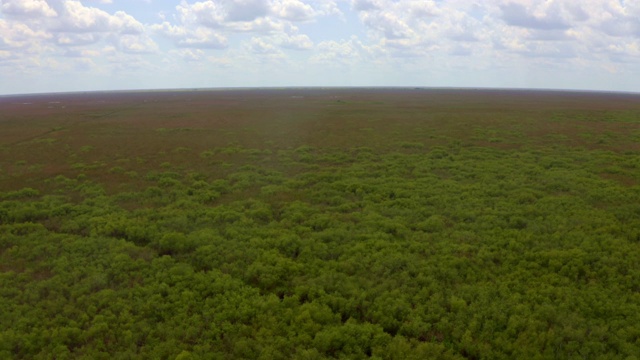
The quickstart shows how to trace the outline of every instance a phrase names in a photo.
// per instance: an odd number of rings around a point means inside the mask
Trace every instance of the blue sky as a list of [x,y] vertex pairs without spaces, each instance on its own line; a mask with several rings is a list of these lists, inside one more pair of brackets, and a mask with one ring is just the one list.
[[502,0],[488,1],[454,0],[244,0],[171,1],[146,0],[0,0],[0,94],[132,89],[291,86],[397,86],[549,88],[640,92],[640,0]]

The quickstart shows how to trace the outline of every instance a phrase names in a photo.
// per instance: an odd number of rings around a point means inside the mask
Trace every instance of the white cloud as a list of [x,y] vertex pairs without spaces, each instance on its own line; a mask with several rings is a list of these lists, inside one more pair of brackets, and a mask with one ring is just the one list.
[[272,55],[276,54],[281,55],[282,53],[277,47],[261,38],[253,37],[249,44],[249,48],[252,53],[260,55]]
[[312,2],[314,11],[317,16],[328,16],[332,15],[344,20],[344,13],[340,9],[339,2],[345,2],[345,0],[316,0]]
[[176,7],[180,19],[183,24],[192,24],[216,28],[232,28],[234,23],[251,23],[268,15],[270,11],[269,2],[262,0],[232,0],[218,1],[208,0],[191,4],[185,1]]
[[34,30],[25,24],[17,22],[12,22],[4,20],[0,18],[0,49],[8,49],[31,48],[37,46],[42,41],[52,38],[51,34],[44,31],[40,31]]
[[[312,50],[315,45],[308,35],[300,32],[295,23],[308,23],[320,16],[331,14],[341,14],[335,0],[317,0],[313,1],[295,0],[224,0],[216,1],[210,0],[190,2],[183,0],[176,8],[176,17],[165,15],[163,22],[149,27],[153,32],[172,40],[175,46],[187,49],[224,49],[235,46],[233,54],[236,63],[248,64],[254,62],[285,62],[289,57],[282,50]],[[189,61],[203,61],[205,56],[194,52],[182,51],[179,57]],[[244,33],[252,33],[250,41],[241,41]]]
[[275,44],[271,38],[252,37],[250,41],[244,44],[245,52],[244,54],[237,54],[236,56],[240,64],[253,64],[257,63],[263,65],[267,64],[271,65],[278,64],[289,64],[289,59],[285,53]]
[[376,31],[381,32],[384,38],[391,39],[396,39],[414,37],[416,35],[412,29],[402,17],[402,14],[386,11],[381,12],[371,13],[364,13],[361,17],[365,25]]
[[275,19],[268,17],[261,17],[263,18],[258,18],[250,22],[232,22],[227,24],[226,27],[229,30],[235,32],[253,32],[266,34],[269,33],[273,33],[282,32],[289,28],[289,24],[279,19]]
[[528,8],[521,4],[510,2],[500,6],[502,13],[502,18],[508,25],[532,29],[549,30],[566,29],[570,27],[570,23],[561,12],[550,10],[559,10],[558,7],[563,8],[560,6],[553,6],[558,2],[550,2],[544,3],[532,8]]
[[206,48],[213,49],[221,49],[227,47],[226,39],[222,36],[208,29],[204,28],[197,28],[195,31],[189,32],[188,36],[180,38],[175,43],[180,47]]
[[63,46],[83,46],[87,45],[94,44],[101,40],[102,38],[99,34],[95,33],[60,33],[55,35],[55,41],[56,45]]
[[278,36],[278,42],[280,46],[287,49],[296,50],[311,50],[314,44],[308,36],[304,34],[291,35],[287,34],[282,34]]
[[209,27],[215,29],[223,29],[233,32],[269,32],[280,31],[295,22],[308,22],[324,15],[341,15],[340,11],[335,0],[317,0],[313,1],[293,0],[209,0],[190,3],[183,0],[176,8],[181,25],[192,25]]
[[45,0],[3,0],[0,8],[4,14],[15,16],[20,16],[37,17],[41,16],[48,17],[52,17],[57,15],[56,11],[51,8]]
[[186,49],[172,50],[170,53],[178,56],[184,60],[190,62],[199,62],[204,59],[205,59],[205,53],[203,50],[199,49],[188,49],[184,48]]
[[173,40],[176,46],[181,47],[220,49],[227,47],[227,39],[215,31],[209,28],[200,26],[194,28],[190,28],[183,26],[173,25],[168,22],[164,22],[161,24],[152,25],[151,29],[160,34]]
[[117,11],[109,20],[110,27],[115,30],[123,34],[140,34],[144,32],[144,26],[132,16],[122,11]]
[[206,27],[220,31],[239,32],[258,32],[262,33],[282,31],[285,27],[285,23],[280,19],[269,16],[272,12],[268,2],[257,0],[239,0],[217,1],[210,0],[191,4],[184,1],[176,7],[179,16],[180,26],[184,26],[189,28]]
[[[639,2],[623,2],[612,0],[591,0],[580,2],[564,0],[554,1],[520,1],[516,3],[498,5],[500,12],[492,11],[499,21],[508,26],[500,34],[496,35],[497,39],[518,35],[523,48],[520,54],[526,57],[543,56],[541,57],[576,59],[598,59],[602,60],[604,56],[617,61],[633,55],[633,47],[624,44],[637,43],[640,34]],[[611,49],[621,49],[613,58],[609,55],[617,53]]]
[[313,8],[308,4],[306,4],[298,0],[280,0],[274,3],[273,10],[277,16],[283,19],[293,21],[306,21],[311,19],[315,16],[315,12]]
[[69,48],[65,53],[66,58],[67,57],[82,57],[86,58],[95,57],[102,55],[102,52],[97,50],[90,50],[75,48]]
[[[64,0],[49,1],[25,0],[21,1],[11,0],[3,0],[0,9],[6,18],[0,18],[0,48],[20,49],[13,52],[12,59],[16,60],[8,65],[19,71],[46,71],[51,68],[57,71],[70,71],[74,69],[92,69],[103,61],[93,61],[108,53],[102,45],[109,44],[114,51],[129,54],[150,54],[158,51],[158,46],[152,38],[145,34],[145,27],[132,16],[122,10],[112,13],[93,7],[83,5],[80,1]],[[16,66],[17,61],[26,65]],[[27,64],[35,64],[31,67]]]
[[149,37],[145,35],[142,36],[130,34],[126,34],[116,38],[116,42],[120,50],[126,53],[133,54],[148,54],[156,52],[158,48],[157,44]]
[[228,0],[223,2],[226,6],[226,15],[225,20],[232,22],[249,22],[259,18],[268,15],[270,6],[269,1],[259,0]]
[[353,0],[352,3],[352,7],[357,11],[368,11],[377,10],[381,8],[382,6],[378,0]]
[[415,1],[410,1],[407,7],[409,9],[409,13],[415,18],[427,18],[431,17],[438,16],[441,12],[437,5],[436,5],[434,1],[426,0],[419,0]]
[[352,66],[370,58],[373,53],[380,50],[373,47],[366,46],[357,37],[352,37],[348,40],[333,41],[333,40],[320,42],[316,47],[314,55],[310,57],[310,62],[316,64],[339,66]]
[[144,30],[143,25],[132,16],[122,11],[118,11],[114,14],[110,14],[103,10],[97,8],[84,6],[80,1],[65,1],[60,8],[59,13],[53,20],[48,23],[52,31],[57,32],[75,33],[92,32],[110,32],[126,34],[141,34]]
[[111,15],[104,11],[97,8],[90,7],[86,7],[78,1],[65,1],[63,4],[62,11],[57,20],[53,31],[60,32],[106,32],[110,30],[110,20],[112,19]]
[[[249,68],[270,81],[281,75],[277,83],[286,83],[286,77],[298,70],[302,78],[308,68],[321,81],[327,79],[325,69],[338,67],[346,73],[357,72],[366,80],[365,70],[395,75],[413,81],[417,72],[445,78],[445,74],[455,77],[456,72],[484,71],[486,80],[506,69],[523,67],[544,75],[555,70],[577,69],[575,73],[614,73],[629,79],[640,71],[640,0],[506,0],[484,1],[452,0],[182,0],[176,3],[144,0],[128,1],[96,0],[0,0],[0,62],[4,74],[55,71],[60,72],[87,69],[125,73],[133,68],[146,72],[144,66],[162,70],[168,63],[172,73],[206,71],[210,68],[241,72]],[[137,16],[141,13],[127,10],[133,2],[140,9],[153,9],[160,20]]]
[[206,26],[214,28],[222,27],[226,17],[225,10],[221,5],[213,1],[197,2],[193,4],[190,4],[183,0],[181,4],[176,7],[181,23],[186,24],[193,24]]
[[430,55],[440,50],[444,56],[456,47],[456,55],[473,54],[473,49],[469,46],[465,47],[466,51],[460,51],[457,42],[477,42],[487,36],[483,33],[483,23],[470,12],[477,11],[477,6],[472,3],[442,2],[413,0],[407,1],[377,0],[357,0],[352,2],[353,8],[358,10],[359,18],[369,31],[369,40],[384,48],[387,55],[391,58],[418,58]]

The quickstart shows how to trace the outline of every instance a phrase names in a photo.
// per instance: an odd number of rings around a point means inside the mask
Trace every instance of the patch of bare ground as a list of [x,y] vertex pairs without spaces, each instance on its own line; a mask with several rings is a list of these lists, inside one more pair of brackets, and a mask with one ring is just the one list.
[[602,173],[598,174],[603,178],[608,180],[612,180],[626,187],[629,187],[636,186],[639,184],[638,180],[630,176],[622,174]]

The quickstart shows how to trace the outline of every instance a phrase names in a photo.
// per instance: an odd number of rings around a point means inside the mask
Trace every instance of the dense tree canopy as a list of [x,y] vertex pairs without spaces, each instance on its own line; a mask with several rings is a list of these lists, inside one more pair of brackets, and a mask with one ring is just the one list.
[[[304,143],[292,147],[275,140],[251,146],[230,133],[228,145],[199,148],[188,141],[174,141],[177,130],[145,128],[145,142],[164,144],[158,153],[124,155],[86,137],[83,147],[66,146],[67,156],[46,164],[20,160],[35,147],[64,148],[64,139],[3,147],[0,201],[0,357],[54,359],[87,358],[221,359],[236,358],[277,359],[367,358],[390,359],[546,359],[550,358],[635,359],[640,353],[640,162],[637,150],[614,149],[583,136],[583,144],[514,135],[514,119],[509,112],[491,128],[479,128],[481,140],[456,135],[456,124],[442,125],[435,140],[404,127],[386,138],[378,129],[366,130],[367,120],[357,120],[344,136],[355,138],[351,145]],[[638,133],[611,130],[607,142],[638,142]],[[633,117],[605,118],[607,124],[638,122],[640,111]],[[375,146],[357,139],[363,131],[379,139]],[[124,131],[112,124],[97,125],[95,132]],[[67,162],[65,170],[49,172],[48,165]],[[546,124],[563,125],[563,118],[550,118]],[[583,120],[584,128],[599,122]],[[321,132],[324,125],[310,122]]]

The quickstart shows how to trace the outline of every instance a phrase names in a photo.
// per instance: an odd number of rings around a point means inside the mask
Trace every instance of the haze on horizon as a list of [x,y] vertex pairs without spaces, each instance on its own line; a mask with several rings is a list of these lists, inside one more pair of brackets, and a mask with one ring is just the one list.
[[485,1],[451,0],[209,0],[202,1],[114,0],[0,0],[0,94],[137,89],[308,86],[405,86],[569,89],[640,92],[640,1],[590,0],[579,2],[571,0],[507,0]]

